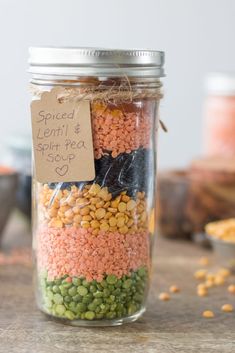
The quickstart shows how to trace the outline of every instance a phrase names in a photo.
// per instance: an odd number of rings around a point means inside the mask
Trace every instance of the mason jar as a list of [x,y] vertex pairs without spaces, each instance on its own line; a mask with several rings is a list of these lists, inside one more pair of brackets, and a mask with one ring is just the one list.
[[32,100],[31,107],[34,160],[33,165],[33,247],[35,262],[36,295],[38,307],[45,313],[72,325],[95,326],[115,325],[135,321],[144,313],[151,274],[151,257],[155,228],[156,168],[157,146],[158,112],[159,102],[162,96],[160,79],[163,75],[164,53],[159,51],[139,50],[111,50],[91,48],[32,48],[30,50],[30,62]]

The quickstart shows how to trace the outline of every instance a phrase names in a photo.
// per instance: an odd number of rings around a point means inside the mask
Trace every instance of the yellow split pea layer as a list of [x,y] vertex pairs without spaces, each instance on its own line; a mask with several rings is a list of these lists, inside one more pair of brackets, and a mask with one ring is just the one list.
[[87,185],[81,190],[76,185],[72,186],[70,190],[65,189],[63,190],[50,189],[46,183],[40,191],[40,206],[42,213],[42,221],[50,227],[57,228],[68,226],[78,227],[86,229],[93,228],[93,234],[98,234],[100,230],[112,232],[118,231],[123,234],[146,230],[149,226],[149,222],[146,210],[147,206],[144,192],[138,192],[135,199],[131,198],[124,192],[112,200],[112,194],[108,192],[108,187],[101,188],[98,184]]

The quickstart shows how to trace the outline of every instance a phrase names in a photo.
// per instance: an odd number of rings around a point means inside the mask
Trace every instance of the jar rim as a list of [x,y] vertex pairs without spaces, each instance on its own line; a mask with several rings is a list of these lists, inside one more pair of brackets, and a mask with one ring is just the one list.
[[33,74],[60,75],[78,75],[85,76],[89,75],[98,76],[121,76],[125,75],[130,76],[135,76],[154,77],[158,78],[164,76],[164,52],[155,50],[123,49],[115,49],[75,47],[29,47],[29,72]]

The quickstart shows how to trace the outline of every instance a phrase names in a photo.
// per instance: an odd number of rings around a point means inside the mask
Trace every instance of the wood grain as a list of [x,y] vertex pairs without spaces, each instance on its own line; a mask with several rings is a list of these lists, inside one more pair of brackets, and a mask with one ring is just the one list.
[[[21,266],[0,266],[0,291],[1,295],[0,308],[0,352],[19,353],[38,353],[65,352],[94,353],[92,352],[111,353],[154,353],[158,352],[163,353],[230,353],[235,352],[235,313],[225,314],[220,311],[221,305],[228,302],[235,305],[235,297],[226,292],[226,287],[213,289],[207,298],[200,298],[195,295],[196,282],[193,278],[193,273],[198,267],[198,258],[206,254],[213,259],[210,253],[197,247],[191,243],[157,239],[154,260],[153,283],[149,298],[147,311],[141,319],[135,323],[113,328],[80,328],[65,326],[52,320],[37,310],[35,305],[32,284],[32,268]],[[162,302],[158,300],[159,291],[165,291],[173,284],[177,284],[181,289],[181,293],[172,295],[172,299],[168,302]],[[215,319],[205,319],[201,317],[201,312],[207,308],[215,311]],[[11,226],[7,236],[4,241],[4,247],[15,243],[12,232],[15,228]],[[30,241],[30,237],[22,231],[22,243],[26,244]],[[19,233],[14,233],[19,238]]]

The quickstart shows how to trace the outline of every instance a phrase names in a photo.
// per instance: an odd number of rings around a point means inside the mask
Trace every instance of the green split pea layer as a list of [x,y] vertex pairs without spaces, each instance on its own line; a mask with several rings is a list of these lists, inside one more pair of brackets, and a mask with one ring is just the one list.
[[45,275],[40,275],[40,285],[42,296],[42,309],[46,312],[60,318],[71,320],[81,319],[84,320],[91,320],[112,319],[121,318],[133,315],[142,308],[145,298],[148,281],[148,273],[145,268],[141,268],[137,271],[133,272],[128,276],[126,275],[119,279],[114,275],[106,275],[101,282],[94,281],[89,282],[82,278],[74,277],[68,282],[69,277],[65,276],[62,278],[49,281]]

